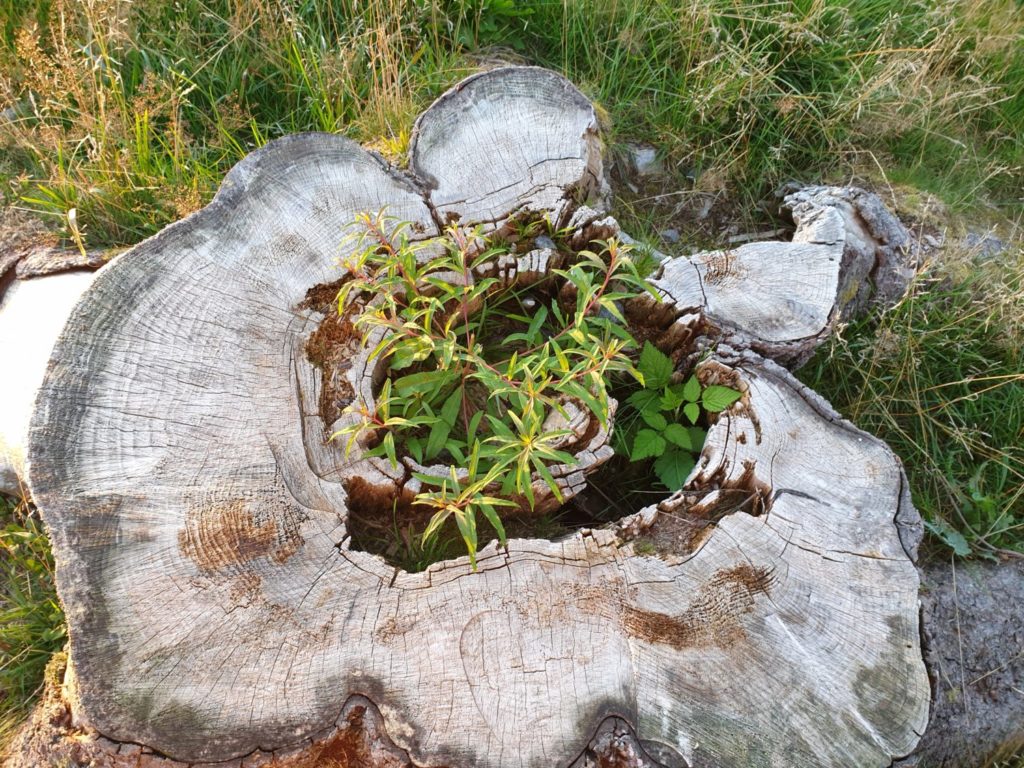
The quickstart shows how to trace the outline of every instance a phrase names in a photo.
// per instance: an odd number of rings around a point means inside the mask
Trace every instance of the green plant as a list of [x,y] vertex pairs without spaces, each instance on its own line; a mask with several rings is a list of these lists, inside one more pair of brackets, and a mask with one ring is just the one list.
[[609,427],[608,375],[618,372],[643,380],[625,352],[635,345],[618,304],[652,290],[637,274],[627,247],[611,239],[599,251],[582,250],[539,282],[526,287],[482,275],[505,250],[488,244],[479,231],[465,232],[453,225],[440,240],[413,242],[405,225],[387,235],[388,222],[380,215],[359,217],[356,254],[345,263],[350,276],[338,294],[338,313],[351,318],[367,344],[374,339],[370,360],[385,360],[389,371],[372,407],[360,401],[348,407],[359,418],[336,435],[347,437],[347,452],[359,441],[375,443],[365,455],[386,457],[396,466],[403,455],[420,464],[437,461],[451,465],[446,476],[416,471],[413,476],[430,488],[416,495],[416,504],[434,511],[422,537],[429,540],[449,517],[454,518],[474,566],[477,543],[476,514],[481,512],[504,542],[505,533],[497,508],[535,507],[534,474],[540,478],[559,501],[563,495],[549,467],[577,463],[565,448],[572,442],[567,407],[572,402]]
[[673,382],[674,367],[671,359],[649,342],[645,342],[637,366],[643,381],[643,387],[629,395],[626,402],[633,411],[623,410],[617,441],[618,449],[634,462],[654,458],[654,471],[660,481],[672,492],[679,490],[692,469],[706,437],[706,430],[696,425],[702,413],[717,413],[726,409],[742,395],[739,391],[720,385],[702,386],[695,375],[691,375],[683,382]]
[[839,412],[863,429],[885,440],[905,464],[915,505],[932,533],[958,555],[977,554],[1020,556],[1024,529],[1024,348],[1024,250],[1008,251],[1000,259],[977,263],[970,252],[960,253],[950,246],[939,264],[930,265],[913,283],[908,294],[895,308],[857,320],[825,343],[799,375],[804,382],[830,399]]
[[48,540],[40,522],[24,503],[17,505],[0,497],[0,588],[0,747],[5,742],[27,711],[40,689],[46,665],[52,654],[60,650],[66,639],[63,612],[56,596],[53,577],[54,568]]

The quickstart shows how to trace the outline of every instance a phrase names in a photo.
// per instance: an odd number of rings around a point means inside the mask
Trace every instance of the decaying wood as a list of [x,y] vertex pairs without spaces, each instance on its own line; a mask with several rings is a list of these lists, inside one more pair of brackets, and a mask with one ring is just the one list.
[[869,304],[891,306],[903,296],[920,259],[920,246],[914,237],[874,193],[852,187],[805,187],[786,195],[782,207],[791,213],[799,228],[803,227],[806,219],[822,209],[833,209],[842,219],[845,232],[842,271],[836,303],[842,320],[847,320],[864,311]]
[[559,225],[577,203],[606,194],[597,121],[593,105],[568,81],[553,72],[533,67],[511,67],[471,76],[439,98],[417,122],[411,138],[410,167],[429,192],[430,199],[440,222],[497,222],[523,211],[545,212]]
[[[920,646],[917,573],[910,558],[921,523],[908,503],[900,462],[881,442],[852,427],[769,358],[794,360],[821,340],[833,319],[847,229],[832,205],[803,209],[795,242],[758,244],[663,263],[655,282],[666,301],[642,308],[648,322],[682,345],[715,350],[698,368],[701,379],[741,388],[743,399],[719,416],[683,493],[608,529],[584,530],[558,541],[523,539],[482,547],[477,574],[463,557],[412,575],[352,547],[346,522],[353,483],[389,468],[332,443],[319,405],[325,378],[304,352],[323,316],[304,303],[310,288],[337,280],[343,230],[357,213],[383,208],[427,238],[448,220],[496,225],[528,209],[571,224],[581,242],[618,228],[600,209],[601,169],[593,108],[565,79],[536,68],[506,68],[473,77],[444,96],[417,121],[408,176],[338,136],[308,134],[275,141],[235,166],[212,204],[119,257],[97,275],[56,342],[30,427],[28,483],[52,533],[59,589],[70,625],[72,725],[124,744],[140,745],[180,762],[238,765],[263,752],[302,754],[343,731],[352,695],[375,703],[388,736],[414,765],[491,766],[567,765],[585,759],[601,723],[629,723],[641,748],[665,765],[885,766],[912,751],[927,723],[929,686]],[[673,519],[710,521],[687,545],[649,553],[639,541]],[[627,750],[614,725],[606,741]]]
[[[922,630],[933,689],[929,726],[912,755],[894,764],[900,768],[974,768],[1018,752],[1024,745],[1024,660],[1021,654],[1021,629],[1024,625],[1024,571],[1019,563],[953,565],[948,562],[928,562],[921,566],[923,603]],[[187,768],[187,764],[160,760],[146,748],[109,741],[90,729],[72,727],[70,705],[60,689],[64,659],[56,658],[48,671],[43,702],[9,747],[5,768],[42,768],[46,766],[91,766],[95,768],[137,768],[143,755],[162,768]],[[377,708],[366,698],[354,695],[345,704],[337,731],[290,758],[267,753],[248,755],[240,764],[253,768],[261,765],[276,768],[337,768],[322,757],[343,754],[338,763],[345,768],[412,768],[407,755],[389,740]],[[660,768],[684,765],[652,743],[641,743],[631,723],[616,716],[604,719],[571,768]],[[703,768],[697,760],[688,768]]]

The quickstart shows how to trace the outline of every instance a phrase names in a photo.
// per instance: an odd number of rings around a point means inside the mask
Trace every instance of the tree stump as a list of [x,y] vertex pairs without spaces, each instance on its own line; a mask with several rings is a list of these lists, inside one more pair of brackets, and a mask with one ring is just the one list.
[[337,135],[305,134],[273,141],[234,167],[212,204],[113,260],[84,292],[57,341],[35,403],[28,440],[28,485],[50,529],[71,639],[67,690],[74,726],[99,735],[94,758],[112,765],[299,765],[326,755],[368,765],[524,766],[586,764],[597,744],[620,765],[735,766],[884,766],[913,751],[928,722],[930,688],[922,653],[915,551],[921,529],[899,461],[882,442],[854,428],[777,363],[803,360],[827,334],[835,317],[848,231],[841,209],[812,200],[796,210],[793,242],[753,243],[730,250],[663,261],[652,281],[665,300],[641,308],[661,339],[692,360],[703,383],[728,383],[744,395],[712,425],[701,459],[682,491],[606,528],[584,529],[562,540],[518,539],[481,548],[475,574],[464,557],[409,574],[350,546],[346,482],[366,468],[332,441],[319,404],[325,377],[303,351],[323,316],[302,304],[311,288],[337,281],[342,232],[358,213],[386,208],[426,239],[450,222],[500,229],[523,212],[548,215],[583,243],[619,231],[602,207],[605,194],[596,116],[590,103],[564,78],[537,68],[511,66],[471,77],[444,95],[417,120],[406,173]]

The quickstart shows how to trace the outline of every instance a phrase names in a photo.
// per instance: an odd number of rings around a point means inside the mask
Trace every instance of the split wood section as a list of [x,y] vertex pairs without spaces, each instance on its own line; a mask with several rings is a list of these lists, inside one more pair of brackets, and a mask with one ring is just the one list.
[[102,270],[73,310],[52,354],[35,406],[28,441],[28,482],[52,532],[60,592],[70,625],[73,715],[109,740],[141,744],[178,761],[238,764],[248,755],[310,748],[343,727],[350,696],[364,695],[378,707],[388,737],[418,765],[483,766],[567,765],[580,755],[601,722],[613,716],[631,724],[645,750],[682,765],[883,766],[912,751],[927,723],[929,688],[918,637],[918,576],[910,557],[920,522],[908,499],[899,460],[880,441],[855,429],[775,362],[802,359],[826,335],[834,316],[847,226],[838,207],[801,209],[793,243],[761,243],[665,262],[654,279],[666,302],[652,307],[697,350],[715,348],[699,375],[731,377],[745,395],[712,426],[703,455],[685,490],[712,505],[715,495],[739,487],[761,499],[756,514],[728,513],[691,549],[642,556],[632,538],[659,517],[691,514],[679,496],[608,529],[582,531],[562,541],[518,540],[483,548],[474,574],[463,557],[410,575],[348,545],[345,481],[361,461],[327,441],[319,407],[320,375],[302,351],[319,318],[299,307],[310,287],[337,280],[342,232],[357,213],[383,208],[428,237],[449,221],[498,225],[517,211],[547,212],[585,238],[616,225],[601,212],[604,187],[596,117],[590,104],[564,78],[537,68],[504,68],[470,78],[439,99],[417,122],[408,174],[336,135],[306,134],[274,141],[233,168],[211,205],[130,250]]

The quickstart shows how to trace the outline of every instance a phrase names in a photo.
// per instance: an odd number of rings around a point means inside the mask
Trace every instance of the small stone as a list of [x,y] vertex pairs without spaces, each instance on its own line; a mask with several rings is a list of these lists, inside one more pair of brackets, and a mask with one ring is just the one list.
[[1004,253],[1007,249],[1007,244],[1002,240],[990,232],[986,233],[968,232],[964,240],[964,245],[973,251],[976,251],[975,257],[981,261],[986,261],[996,257]]
[[670,228],[660,232],[661,239],[669,243],[678,243],[680,239],[680,234],[678,230],[674,228]]
[[642,177],[655,175],[664,172],[664,165],[659,158],[655,147],[645,144],[626,144],[629,155],[629,161],[635,174]]
[[535,248],[540,249],[549,249],[553,251],[557,249],[556,243],[547,235],[541,235],[535,238],[534,243]]

